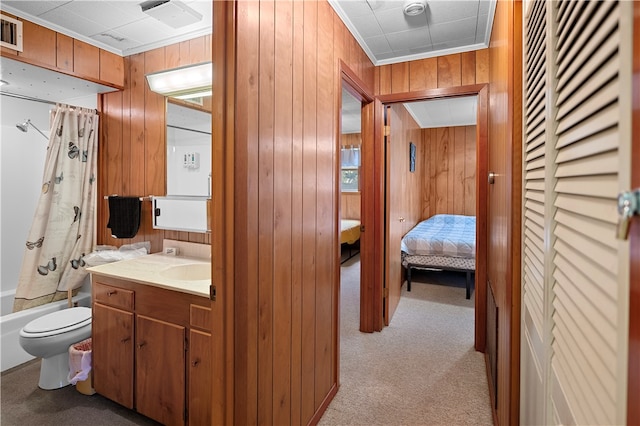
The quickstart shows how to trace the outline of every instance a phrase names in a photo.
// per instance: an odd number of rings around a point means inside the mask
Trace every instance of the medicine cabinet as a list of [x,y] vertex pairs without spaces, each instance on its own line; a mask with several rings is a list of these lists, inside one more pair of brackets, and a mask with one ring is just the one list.
[[207,201],[211,196],[211,113],[201,106],[190,101],[183,101],[167,98],[166,127],[166,176],[167,188],[165,197],[153,197],[153,228],[205,233],[210,231],[207,222]]

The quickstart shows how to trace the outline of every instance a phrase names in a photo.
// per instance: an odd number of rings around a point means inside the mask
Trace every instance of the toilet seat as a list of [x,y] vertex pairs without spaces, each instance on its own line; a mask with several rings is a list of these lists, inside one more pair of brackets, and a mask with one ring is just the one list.
[[46,337],[64,333],[84,327],[91,324],[92,319],[91,312],[91,308],[85,307],[76,307],[65,309],[47,314],[28,323],[20,332],[20,336],[24,337],[33,338]]

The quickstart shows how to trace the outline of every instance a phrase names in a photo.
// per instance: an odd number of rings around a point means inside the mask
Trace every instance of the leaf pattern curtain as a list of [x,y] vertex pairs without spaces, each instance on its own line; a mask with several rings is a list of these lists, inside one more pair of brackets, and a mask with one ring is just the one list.
[[66,298],[68,290],[80,287],[87,274],[83,257],[94,248],[94,216],[96,201],[97,151],[98,116],[96,111],[65,105],[57,105],[52,113],[50,138],[43,177],[42,191],[27,239],[13,308],[14,312]]

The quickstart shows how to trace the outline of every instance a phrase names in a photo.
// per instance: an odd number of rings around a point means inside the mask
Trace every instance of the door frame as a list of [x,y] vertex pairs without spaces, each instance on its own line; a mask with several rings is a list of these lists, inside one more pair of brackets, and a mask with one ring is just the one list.
[[[475,349],[481,352],[485,351],[486,337],[487,245],[488,239],[487,229],[488,157],[488,84],[476,84],[447,88],[431,89],[377,96],[373,103],[374,111],[374,163],[377,169],[372,175],[373,181],[364,183],[366,187],[371,189],[372,193],[367,195],[370,200],[374,201],[373,210],[380,218],[378,224],[372,231],[376,234],[373,239],[380,244],[385,244],[385,225],[383,221],[385,207],[384,180],[385,176],[384,163],[384,108],[386,104],[477,95],[478,101],[476,132],[476,256],[475,291]],[[366,319],[367,323],[372,323],[375,331],[381,331],[384,325],[382,305],[385,274],[383,266],[385,262],[383,246],[379,245],[373,254],[375,256],[373,265],[382,265],[373,271],[372,293],[369,301],[371,308],[366,311],[372,317]]]
[[[373,106],[374,98],[371,90],[349,67],[344,61],[338,60],[339,71],[338,110],[338,133],[340,133],[342,116],[341,112],[342,108],[341,96],[343,86],[352,95],[362,103],[361,114],[361,137],[362,141],[361,152],[362,165],[360,171],[361,192],[360,190],[361,204],[360,268],[360,332],[373,332],[371,305],[372,284],[374,280],[376,242],[373,238],[376,233],[364,231],[373,229],[378,219],[371,205],[371,195],[373,191],[369,184],[374,181],[372,175],[378,172],[374,166],[373,147],[374,140],[372,128],[373,122]],[[340,183],[341,179],[340,167],[337,167],[337,181],[338,206],[340,203]],[[339,266],[336,270],[336,283],[340,284],[340,269]],[[341,137],[336,137],[338,153],[340,151]],[[337,258],[340,259],[340,247],[337,246]],[[335,295],[339,300],[339,288]],[[339,355],[339,337],[337,343]],[[339,314],[337,324],[339,323]]]
[[[627,424],[640,424],[640,406],[632,401],[631,396],[640,394],[640,365],[637,361],[640,357],[640,218],[635,217],[631,226],[629,236],[630,240],[629,261],[630,274],[629,279],[630,288],[629,303],[629,327],[628,360],[627,409]],[[632,127],[631,150],[631,189],[640,188],[640,6],[639,2],[634,2],[633,11],[633,44],[632,49],[633,53],[632,74]]]

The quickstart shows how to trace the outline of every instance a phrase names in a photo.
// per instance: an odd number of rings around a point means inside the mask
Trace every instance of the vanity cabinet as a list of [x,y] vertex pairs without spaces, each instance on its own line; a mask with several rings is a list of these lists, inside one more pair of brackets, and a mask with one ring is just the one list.
[[[130,409],[134,407],[133,394],[134,340],[133,336],[134,326],[133,313],[124,311],[96,302],[93,307],[92,326],[92,367],[94,388],[102,395]],[[96,364],[95,360],[100,360]]]
[[93,320],[92,343],[93,385],[97,393],[166,425],[210,424],[211,414],[211,343],[209,298],[104,276],[92,275],[93,297]]

